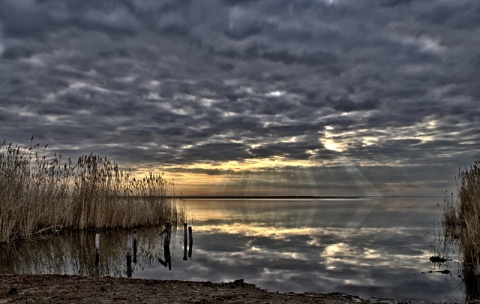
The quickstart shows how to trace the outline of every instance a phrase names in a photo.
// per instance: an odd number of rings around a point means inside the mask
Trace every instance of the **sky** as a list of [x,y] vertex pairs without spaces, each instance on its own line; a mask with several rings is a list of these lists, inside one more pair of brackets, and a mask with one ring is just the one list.
[[47,149],[73,158],[90,153],[106,156],[139,175],[164,172],[167,179],[174,181],[177,195],[441,195],[456,191],[455,178],[459,170],[480,159],[480,1],[470,0],[153,0],[84,1],[2,0],[0,7],[0,139],[17,144],[29,145],[32,134],[36,143],[49,144]]

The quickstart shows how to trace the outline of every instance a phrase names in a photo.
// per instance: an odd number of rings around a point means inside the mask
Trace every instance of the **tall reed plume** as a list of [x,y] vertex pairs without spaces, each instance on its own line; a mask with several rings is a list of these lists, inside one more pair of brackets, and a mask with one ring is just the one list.
[[174,203],[165,198],[174,186],[161,175],[150,174],[140,179],[131,176],[129,171],[121,170],[115,162],[92,154],[79,157],[76,163],[69,159],[63,162],[59,153],[48,157],[46,151],[47,145],[42,149],[39,144],[23,147],[4,143],[0,145],[0,243],[16,239],[28,238],[37,233],[51,229],[128,228],[161,224],[166,221],[176,222],[183,221],[184,214],[178,211]]

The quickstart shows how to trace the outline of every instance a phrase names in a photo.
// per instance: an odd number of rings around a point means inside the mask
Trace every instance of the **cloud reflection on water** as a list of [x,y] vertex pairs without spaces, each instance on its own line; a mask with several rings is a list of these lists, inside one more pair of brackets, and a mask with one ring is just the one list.
[[[186,270],[189,275],[196,272],[195,265],[199,256],[202,256],[202,264],[208,263],[210,271],[202,275],[214,281],[231,280],[243,278],[262,287],[273,290],[302,292],[307,291],[340,291],[357,293],[367,296],[378,296],[422,300],[432,299],[443,300],[449,298],[452,293],[459,297],[460,293],[456,288],[457,281],[451,277],[426,275],[420,272],[428,270],[428,247],[413,249],[403,249],[400,241],[398,250],[391,249],[388,244],[378,248],[373,248],[377,243],[365,244],[357,240],[357,234],[353,233],[347,239],[336,233],[338,229],[330,229],[319,237],[313,237],[306,235],[284,238],[279,237],[275,239],[257,235],[243,235],[217,232],[214,239],[208,240],[211,236],[201,233],[195,235],[200,245],[195,250],[195,256]],[[360,232],[366,237],[382,231],[372,228],[367,236],[366,231]]]
[[[436,198],[416,198],[384,199],[362,200],[286,201],[266,201],[259,203],[239,201],[187,202],[196,211],[197,221],[195,227],[197,238],[205,236],[195,251],[208,256],[213,269],[230,273],[230,279],[242,277],[268,289],[287,291],[340,291],[357,293],[368,296],[391,297],[408,300],[427,300],[431,299],[455,301],[462,298],[456,278],[452,276],[424,274],[429,270],[428,258],[431,252],[429,245],[431,241],[426,234],[432,227],[432,222],[441,210],[436,209]],[[214,205],[223,210],[223,221],[209,219],[209,207]],[[235,259],[235,265],[221,263],[231,259]],[[215,237],[209,242],[209,233],[214,233]],[[200,205],[203,211],[197,210]]]
[[[172,272],[157,262],[164,252],[156,229],[138,232],[139,255],[138,262],[133,268],[133,277],[223,282],[242,278],[261,287],[271,290],[302,292],[308,291],[325,292],[340,291],[354,294],[410,300],[460,301],[463,297],[459,282],[454,275],[426,274],[430,267],[428,259],[431,250],[429,237],[424,234],[431,229],[432,220],[442,211],[435,208],[438,198],[418,199],[382,199],[357,200],[300,200],[202,201],[187,201],[188,215],[195,218],[192,224],[194,236],[193,257],[183,262],[183,234],[181,230],[172,236]],[[30,242],[17,244],[18,249],[9,251],[18,255],[8,256],[8,252],[2,251],[2,272],[29,272],[35,264],[35,272],[59,273],[80,271],[91,276],[94,255],[93,238],[91,234],[82,241],[89,240],[87,249],[82,249],[80,239],[70,236],[71,240],[54,238],[46,241],[41,247]],[[102,236],[102,244],[107,247],[101,248],[101,262],[105,271],[101,274],[125,275],[125,247],[127,234],[122,232],[110,232]],[[59,266],[55,259],[59,254],[63,257]],[[21,252],[32,252],[30,256],[17,254]],[[3,264],[10,263],[8,268]]]

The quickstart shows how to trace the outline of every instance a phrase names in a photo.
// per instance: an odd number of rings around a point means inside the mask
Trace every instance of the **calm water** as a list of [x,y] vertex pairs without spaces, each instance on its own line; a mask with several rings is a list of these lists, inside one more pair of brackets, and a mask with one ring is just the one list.
[[[131,264],[131,276],[141,278],[170,279],[223,282],[241,278],[262,288],[287,292],[291,291],[342,292],[368,297],[382,297],[406,300],[432,300],[458,302],[464,299],[462,283],[457,276],[457,263],[452,261],[440,266],[432,265],[429,261],[433,247],[441,249],[437,236],[440,227],[435,228],[434,220],[439,221],[442,210],[437,204],[442,205],[443,198],[367,198],[363,199],[287,200],[186,200],[189,223],[193,228],[193,256],[184,261],[183,227],[172,234],[171,251],[171,271],[162,264],[166,259],[164,247],[158,229],[137,230],[137,257]],[[100,232],[99,264],[95,267],[95,233],[71,234],[39,241],[20,242],[0,247],[0,272],[5,273],[63,273],[87,275],[104,275],[127,276],[130,272],[126,262],[126,249],[130,232]],[[450,269],[451,275],[429,272]],[[455,259],[454,249],[450,247],[450,255]]]

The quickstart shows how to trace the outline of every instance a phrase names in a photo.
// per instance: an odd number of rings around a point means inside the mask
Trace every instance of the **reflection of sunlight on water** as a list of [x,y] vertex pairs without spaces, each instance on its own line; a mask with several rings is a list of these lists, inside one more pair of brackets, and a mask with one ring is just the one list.
[[385,266],[386,267],[413,267],[427,260],[429,250],[419,251],[419,256],[414,256],[407,254],[400,254],[390,253],[377,249],[360,246],[361,244],[357,245],[342,243],[338,243],[327,246],[320,254],[320,258],[324,259],[328,269],[335,269],[339,263],[343,266],[348,265],[359,267]]
[[252,251],[265,251],[259,247],[253,246],[251,246],[250,249]]
[[273,251],[266,247],[252,246],[245,250],[243,254],[239,254],[244,258],[253,257],[257,254],[259,253],[267,255],[274,259],[289,259],[308,260],[307,257],[299,252],[295,251],[283,251],[279,252]]
[[335,264],[336,262],[344,260],[346,253],[351,250],[350,249],[348,245],[344,243],[337,243],[339,244],[334,244],[326,247],[324,251],[319,255],[321,256],[325,259],[326,269],[331,270],[335,269],[336,268]]
[[382,254],[377,250],[373,249],[369,249],[364,252],[365,259],[378,259],[382,257]]
[[[236,254],[243,259],[250,259],[259,254],[267,255],[273,259],[280,259],[299,260],[307,262],[315,262],[325,266],[327,270],[334,270],[349,265],[353,267],[384,267],[393,269],[399,267],[414,268],[423,263],[428,260],[429,252],[427,245],[421,249],[417,249],[414,254],[410,253],[408,247],[398,247],[397,253],[388,248],[377,248],[381,243],[390,244],[395,247],[396,240],[408,235],[418,233],[418,231],[409,227],[369,228],[356,229],[352,228],[329,228],[315,227],[292,228],[269,226],[258,226],[262,223],[251,223],[247,224],[235,223],[231,225],[222,224],[199,226],[195,228],[198,233],[210,233],[222,235],[233,235],[247,237],[251,240],[245,243],[246,248]],[[310,261],[312,257],[307,255],[297,248],[289,249],[292,245],[288,245],[291,238],[298,238],[303,236],[303,244],[294,243],[301,248],[317,249],[318,261]],[[280,250],[273,250],[268,245],[262,246],[252,242],[259,238],[264,238],[277,241],[286,245]],[[332,236],[349,241],[330,244],[327,242]],[[365,242],[359,242],[355,239],[362,239],[362,236],[373,236],[372,239],[365,237]],[[374,237],[380,237],[376,242]]]
[[255,226],[255,223],[247,224],[235,223],[231,225],[222,224],[220,225],[209,225],[199,226],[195,228],[196,232],[222,233],[229,234],[243,235],[247,236],[256,237],[262,236],[267,237],[274,239],[282,239],[290,235],[308,235],[313,234],[318,231],[318,229],[310,228],[282,228],[270,226],[266,227],[259,226]]
[[329,257],[337,257],[337,256],[340,252],[343,256],[346,252],[350,251],[350,249],[348,245],[344,243],[337,243],[339,244],[334,244],[326,247],[324,251],[324,256]]

